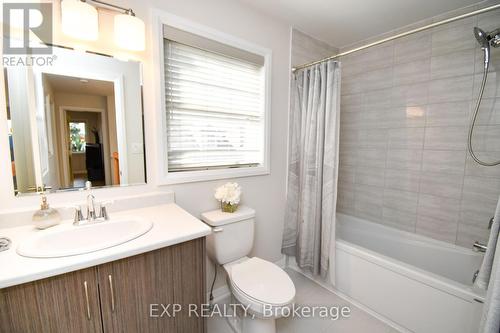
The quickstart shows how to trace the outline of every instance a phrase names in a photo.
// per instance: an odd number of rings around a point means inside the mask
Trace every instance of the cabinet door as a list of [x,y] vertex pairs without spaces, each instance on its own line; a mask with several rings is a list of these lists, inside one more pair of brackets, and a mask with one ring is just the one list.
[[185,311],[179,312],[176,316],[175,320],[177,333],[201,332],[205,332],[206,321],[202,318],[193,315],[189,316],[189,305],[194,310],[195,305],[197,312],[201,315],[201,306],[206,300],[206,278],[205,265],[206,261],[205,254],[205,238],[193,241],[179,244],[172,247],[173,263],[173,267],[175,267],[173,288],[174,294],[174,302],[181,305]]
[[70,332],[102,332],[97,283],[96,267],[90,268],[7,288],[0,290],[0,332],[20,332],[24,333],[55,332],[65,333]]
[[[180,316],[178,312],[176,317],[170,317],[163,313],[163,306],[170,306],[169,311],[172,315],[172,304],[177,303],[191,302],[203,303],[205,286],[204,272],[204,239],[196,240],[131,257],[98,266],[98,272],[104,332],[183,332],[190,333],[203,332],[204,323],[202,318],[184,318],[184,311]],[[151,310],[155,316],[150,316]]]

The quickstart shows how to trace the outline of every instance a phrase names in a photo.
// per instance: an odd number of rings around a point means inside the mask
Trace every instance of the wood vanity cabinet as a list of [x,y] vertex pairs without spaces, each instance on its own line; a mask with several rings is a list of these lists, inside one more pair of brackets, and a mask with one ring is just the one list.
[[[187,333],[206,332],[204,318],[188,315],[188,304],[195,304],[199,305],[205,302],[205,238],[199,238],[194,240],[97,266],[3,289],[0,289],[0,332],[35,332],[60,332],[64,333],[83,332],[166,332]],[[159,316],[163,311],[161,304],[165,306],[176,303],[183,305],[183,311],[177,313],[175,317],[150,317],[150,304],[158,304],[155,314]]]

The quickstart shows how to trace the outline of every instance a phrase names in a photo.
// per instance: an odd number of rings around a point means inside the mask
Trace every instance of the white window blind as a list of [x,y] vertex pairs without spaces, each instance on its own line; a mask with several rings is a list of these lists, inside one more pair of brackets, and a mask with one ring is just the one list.
[[264,153],[264,66],[164,39],[165,87],[167,123],[168,172],[222,168],[259,166],[263,163]]

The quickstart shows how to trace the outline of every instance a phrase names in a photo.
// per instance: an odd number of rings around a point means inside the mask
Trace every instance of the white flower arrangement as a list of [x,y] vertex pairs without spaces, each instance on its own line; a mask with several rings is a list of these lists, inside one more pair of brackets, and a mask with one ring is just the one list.
[[215,199],[221,203],[221,209],[226,212],[234,212],[240,202],[242,190],[238,183],[231,183],[229,182],[217,188],[214,195]]

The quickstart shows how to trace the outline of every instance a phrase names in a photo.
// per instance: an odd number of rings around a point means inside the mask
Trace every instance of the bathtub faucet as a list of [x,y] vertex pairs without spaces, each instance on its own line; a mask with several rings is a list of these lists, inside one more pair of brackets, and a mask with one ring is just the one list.
[[[487,245],[476,241],[473,245],[472,247],[473,251],[480,252],[486,252],[487,248]],[[492,217],[489,222],[488,226],[488,230],[491,230],[493,222],[494,222],[494,217]]]
[[473,245],[472,247],[473,251],[480,252],[486,252],[487,248],[487,245],[476,241]]

